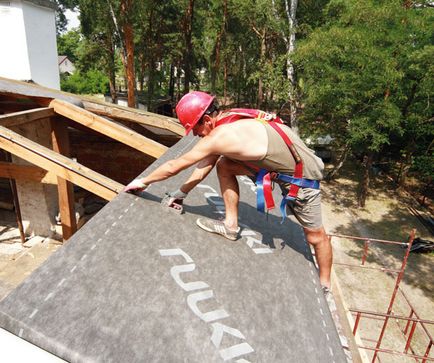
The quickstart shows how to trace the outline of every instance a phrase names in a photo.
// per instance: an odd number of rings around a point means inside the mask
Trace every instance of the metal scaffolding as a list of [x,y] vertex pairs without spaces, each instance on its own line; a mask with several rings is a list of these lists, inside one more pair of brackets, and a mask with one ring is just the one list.
[[[336,239],[347,239],[363,243],[363,251],[360,265],[336,262],[335,261],[334,265],[350,268],[357,268],[377,270],[396,275],[395,285],[389,301],[386,313],[363,310],[359,308],[350,308],[348,309],[355,317],[354,325],[352,329],[353,335],[357,335],[360,321],[362,317],[366,319],[375,319],[383,322],[380,334],[377,339],[369,339],[361,337],[362,340],[372,343],[372,346],[358,345],[359,349],[373,351],[372,363],[380,360],[379,353],[384,353],[412,358],[417,362],[434,362],[434,358],[429,355],[434,342],[427,326],[434,326],[434,321],[421,319],[414,307],[400,286],[405,270],[410,252],[415,236],[415,230],[413,229],[410,234],[408,242],[401,242],[351,236],[336,234],[329,234],[329,240]],[[369,249],[372,244],[386,244],[403,247],[405,251],[400,269],[395,269],[384,266],[382,267],[374,267],[366,265]],[[383,339],[391,319],[397,324],[405,340],[405,344],[402,350],[387,349],[381,346]],[[428,342],[424,353],[418,353],[413,349],[412,344],[415,331],[418,328]],[[399,293],[403,298],[409,311],[408,316],[398,315],[393,312],[393,306]],[[400,323],[404,323],[405,327],[400,326]]]

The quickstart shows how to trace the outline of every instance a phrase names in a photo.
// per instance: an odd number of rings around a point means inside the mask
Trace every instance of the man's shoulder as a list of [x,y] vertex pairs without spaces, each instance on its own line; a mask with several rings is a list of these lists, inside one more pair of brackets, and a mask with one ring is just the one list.
[[246,118],[239,120],[216,127],[215,130],[221,129],[222,130],[229,130],[244,129],[244,128],[248,129],[254,127],[261,124],[262,123],[253,118]]

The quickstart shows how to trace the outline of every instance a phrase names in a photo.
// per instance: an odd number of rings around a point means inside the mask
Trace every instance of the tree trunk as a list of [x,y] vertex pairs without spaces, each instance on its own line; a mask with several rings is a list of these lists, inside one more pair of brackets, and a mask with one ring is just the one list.
[[[264,28],[260,37],[261,42],[260,53],[260,60],[261,64],[265,61],[266,49],[266,29]],[[260,75],[258,82],[257,106],[258,110],[262,107],[264,90],[263,89],[263,81]]]
[[113,37],[109,33],[106,43],[107,48],[108,52],[108,63],[107,67],[109,79],[109,86],[111,98],[112,103],[116,104],[117,102],[116,80],[115,69],[115,51],[113,41]]
[[125,67],[125,71],[127,80],[128,100],[128,106],[136,108],[135,87],[134,57],[134,49],[133,28],[130,20],[130,16],[132,9],[132,0],[121,0],[121,15],[123,22],[123,31],[125,47],[126,58]]
[[224,67],[224,102],[226,106],[227,98],[227,88],[228,72],[228,68],[227,61],[225,58]]
[[112,103],[115,104],[117,103],[117,95],[115,77],[115,72],[113,67],[111,67],[109,71],[109,85],[111,100]]
[[155,85],[154,68],[153,63],[154,65],[154,61],[152,57],[151,58],[149,62],[148,77],[147,102],[147,107],[148,111],[152,112],[152,103]]
[[[290,108],[290,118],[289,123],[294,132],[298,133],[297,104],[295,94],[295,87],[296,85],[294,68],[291,60],[291,56],[294,52],[296,39],[295,35],[296,21],[296,13],[298,5],[298,0],[291,0],[290,5],[287,0],[286,0],[284,1],[285,7],[285,11],[288,24],[288,27],[286,32],[282,30],[282,37],[286,46],[286,68],[287,78],[290,84],[288,92],[288,100]],[[281,18],[275,4],[275,0],[272,0],[272,8],[276,18]]]
[[184,30],[185,49],[184,56],[184,93],[188,93],[190,89],[190,85],[192,78],[192,56],[193,52],[192,39],[192,27],[194,15],[194,0],[189,0],[188,8],[185,15]]
[[338,162],[333,168],[325,177],[324,179],[327,180],[333,180],[338,173],[342,167],[347,158],[350,147],[348,143],[346,143],[343,151],[340,157]]
[[155,81],[154,78],[155,68],[155,57],[154,46],[153,44],[154,40],[152,36],[153,26],[154,12],[152,7],[151,7],[148,18],[148,35],[149,33],[148,40],[149,44],[148,49],[148,61],[147,65],[148,67],[147,98],[147,110],[152,112],[152,103],[154,91],[154,85]]
[[223,11],[223,19],[219,33],[217,35],[216,41],[213,52],[213,59],[215,60],[211,67],[211,89],[212,93],[216,94],[216,84],[218,72],[220,65],[220,54],[221,44],[225,34],[227,18],[227,0],[224,0],[223,3],[224,10]]
[[239,56],[239,66],[237,78],[237,98],[236,103],[237,107],[240,107],[241,91],[241,81],[244,71],[244,65],[243,50],[241,44],[239,47],[240,52],[236,55]]
[[412,165],[413,161],[413,154],[408,153],[405,158],[404,161],[402,161],[397,179],[396,181],[398,188],[404,188],[408,173]]
[[169,87],[169,96],[172,102],[175,100],[175,86],[174,67],[173,62],[170,66],[170,70]]
[[416,143],[412,139],[408,141],[405,151],[406,150],[405,156],[403,160],[401,161],[400,168],[398,174],[396,178],[396,183],[399,189],[400,188],[404,187],[406,181],[407,175],[413,163],[413,156],[415,152],[416,148]]
[[358,199],[358,203],[359,207],[364,207],[366,202],[367,195],[368,195],[370,179],[370,171],[372,166],[373,158],[373,153],[369,151],[368,155],[364,156],[363,162],[364,170],[363,176],[361,181],[360,183]]
[[138,76],[139,90],[143,92],[144,90],[144,85],[146,68],[146,64],[145,57],[143,53],[142,52],[139,56],[139,65]]
[[295,84],[296,86],[294,69],[291,57],[294,52],[295,48],[295,42],[296,12],[298,4],[298,0],[291,0],[291,4],[288,10],[288,0],[285,0],[285,6],[288,19],[289,33],[289,37],[287,45],[287,76],[290,83],[290,88],[288,96],[289,100],[290,108],[290,121],[292,130],[298,134],[298,125],[296,104],[295,91]]
[[177,97],[176,95],[177,100],[179,100],[181,95],[181,80],[180,73],[181,68],[179,63],[178,63],[176,71],[176,87],[177,93],[176,91]]

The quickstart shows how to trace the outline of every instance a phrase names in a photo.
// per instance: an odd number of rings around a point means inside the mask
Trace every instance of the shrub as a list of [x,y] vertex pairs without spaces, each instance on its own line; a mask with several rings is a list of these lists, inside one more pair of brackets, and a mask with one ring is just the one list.
[[88,71],[84,73],[77,71],[71,75],[61,75],[61,90],[77,94],[104,94],[108,92],[109,88],[109,81],[107,77],[99,70],[94,69]]

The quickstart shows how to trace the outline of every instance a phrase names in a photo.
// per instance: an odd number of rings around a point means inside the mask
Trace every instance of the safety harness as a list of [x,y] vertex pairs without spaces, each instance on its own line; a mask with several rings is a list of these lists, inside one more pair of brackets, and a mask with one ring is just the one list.
[[226,115],[216,122],[216,126],[234,122],[242,119],[251,118],[270,125],[280,136],[287,146],[295,160],[295,167],[293,176],[281,173],[278,173],[264,169],[260,169],[257,174],[256,180],[257,190],[257,210],[265,214],[265,207],[267,212],[275,207],[274,200],[272,194],[272,185],[273,181],[278,180],[282,182],[290,184],[288,193],[284,195],[280,205],[280,210],[283,217],[286,217],[286,206],[288,202],[296,199],[298,192],[300,188],[305,188],[320,189],[320,181],[303,178],[303,163],[301,158],[289,137],[277,124],[283,124],[282,120],[277,115],[259,110],[251,109],[245,109],[238,108],[225,111]]

